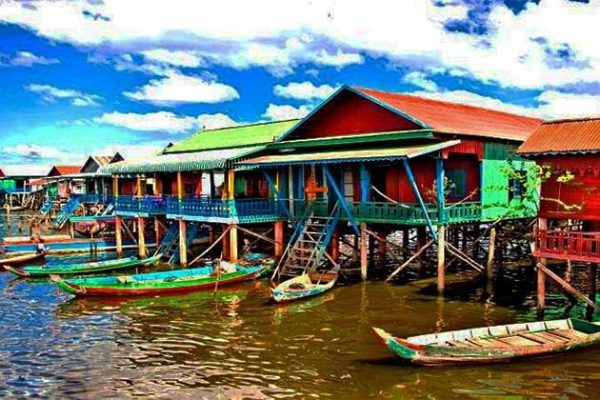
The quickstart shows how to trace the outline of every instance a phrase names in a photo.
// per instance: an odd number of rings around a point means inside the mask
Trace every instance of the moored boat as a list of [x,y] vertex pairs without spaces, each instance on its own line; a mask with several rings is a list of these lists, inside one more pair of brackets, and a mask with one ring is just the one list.
[[46,253],[44,252],[39,253],[35,252],[36,253],[29,253],[21,255],[5,258],[0,260],[0,267],[4,267],[5,269],[9,266],[17,266],[21,265],[35,261],[44,260]]
[[252,266],[243,266],[239,264],[226,263],[222,262],[219,268],[205,267],[130,275],[89,278],[63,279],[53,274],[51,278],[63,291],[79,296],[121,296],[154,295],[168,293],[180,293],[201,290],[214,290],[219,287],[260,277],[266,269],[271,269],[275,260],[269,259],[264,263]]
[[315,272],[311,273],[306,273],[291,279],[283,282],[273,289],[272,296],[276,302],[288,302],[319,295],[333,288],[338,278],[338,271],[332,270],[322,273]]
[[396,356],[415,364],[430,366],[508,362],[520,359],[554,355],[578,348],[590,346],[600,342],[600,325],[574,319],[563,319],[551,321],[511,324],[435,333],[405,338],[397,338],[379,328],[372,329],[380,342],[393,352]]
[[28,266],[18,269],[6,266],[6,269],[13,274],[23,277],[45,277],[53,274],[62,275],[78,275],[102,272],[112,271],[120,269],[151,265],[157,263],[162,255],[158,254],[148,258],[139,259],[133,256],[119,259],[115,259],[95,262],[72,264],[51,265],[39,266]]

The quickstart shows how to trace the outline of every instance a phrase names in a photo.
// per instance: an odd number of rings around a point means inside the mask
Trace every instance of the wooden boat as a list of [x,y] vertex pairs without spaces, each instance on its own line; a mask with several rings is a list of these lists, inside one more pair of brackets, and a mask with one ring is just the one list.
[[64,279],[52,274],[51,279],[63,290],[77,296],[120,296],[155,295],[169,293],[179,293],[203,290],[214,290],[219,287],[253,279],[259,277],[265,268],[271,268],[275,260],[270,264],[263,264],[247,267],[237,264],[221,263],[221,268],[226,265],[224,272],[211,267],[206,267],[130,275],[90,278]]
[[3,266],[4,268],[8,268],[8,266],[17,266],[21,265],[35,261],[43,260],[47,253],[39,253],[35,252],[33,253],[29,253],[17,256],[10,257],[6,258],[0,260],[0,266]]
[[26,266],[21,269],[17,269],[9,267],[5,268],[10,272],[21,277],[46,277],[53,274],[64,275],[77,275],[111,271],[120,269],[151,265],[156,263],[160,260],[161,254],[147,258],[139,259],[134,256],[118,259],[114,259],[102,261],[85,263],[71,264],[36,266]]
[[428,366],[508,362],[520,359],[554,355],[578,348],[589,346],[600,342],[600,325],[574,319],[562,319],[543,322],[521,323],[452,331],[409,337],[405,339],[394,337],[382,329],[372,328],[380,342],[390,349],[395,355],[412,363]]
[[313,273],[303,274],[282,283],[273,289],[272,296],[276,302],[288,302],[319,295],[333,288],[338,278],[338,272],[333,270],[322,273]]

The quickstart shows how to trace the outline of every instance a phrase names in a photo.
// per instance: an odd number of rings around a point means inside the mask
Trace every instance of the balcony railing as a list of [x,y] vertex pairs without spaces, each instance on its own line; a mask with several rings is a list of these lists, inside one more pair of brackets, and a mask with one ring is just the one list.
[[232,221],[257,222],[269,220],[276,220],[279,216],[279,208],[277,202],[271,199],[243,199],[227,200],[199,197],[187,197],[180,199],[176,197],[169,197],[166,202],[167,212],[168,216],[186,218],[204,221]]
[[535,244],[534,255],[538,257],[587,262],[600,262],[600,232],[584,232],[564,230],[537,230],[535,233]]
[[167,212],[166,201],[163,196],[146,196],[139,198],[136,196],[117,196],[115,203],[115,209],[118,214],[122,214],[139,216],[164,214]]

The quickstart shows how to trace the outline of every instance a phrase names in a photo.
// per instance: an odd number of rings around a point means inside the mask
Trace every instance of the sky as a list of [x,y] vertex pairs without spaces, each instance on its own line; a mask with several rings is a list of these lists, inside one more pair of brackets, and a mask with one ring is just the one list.
[[549,119],[600,115],[600,46],[596,43],[600,32],[600,1],[544,0],[306,0],[200,1],[178,0],[0,0],[0,166],[81,164],[88,154],[107,154],[118,150],[128,157],[147,156],[199,130],[240,124],[302,117],[342,85],[354,85],[466,103]]

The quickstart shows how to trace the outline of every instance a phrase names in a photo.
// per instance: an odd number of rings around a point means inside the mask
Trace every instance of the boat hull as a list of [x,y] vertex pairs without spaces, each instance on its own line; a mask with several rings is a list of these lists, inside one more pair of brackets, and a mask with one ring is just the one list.
[[[472,348],[448,347],[433,345],[420,345],[412,343],[405,339],[397,338],[378,328],[373,328],[374,333],[380,343],[387,347],[394,355],[413,364],[424,366],[438,366],[506,363],[524,359],[535,358],[557,355],[573,350],[588,347],[600,343],[600,332],[595,332],[577,339],[565,340],[545,344],[524,346],[485,348]],[[583,321],[573,321],[581,325],[585,324],[592,325]]]
[[[336,282],[337,276],[325,283],[319,284],[314,284],[309,275],[304,274],[284,282],[275,288],[272,293],[273,300],[279,303],[284,303],[296,301],[320,295],[332,289]],[[294,284],[303,286],[305,289],[293,290],[292,288]]]
[[44,260],[46,253],[34,253],[32,254],[27,254],[9,258],[0,260],[0,267],[11,266],[11,267],[18,266],[35,261]]

